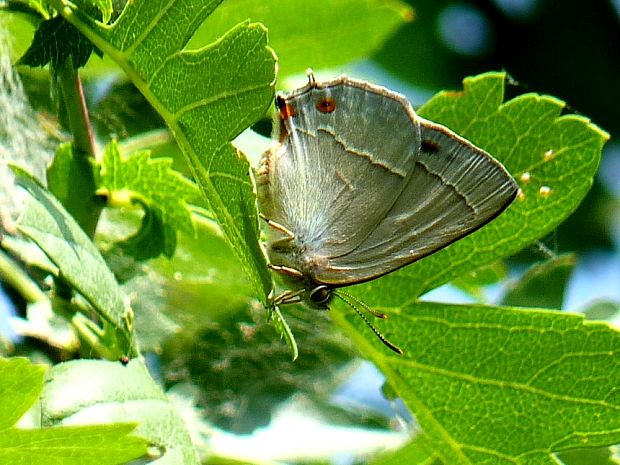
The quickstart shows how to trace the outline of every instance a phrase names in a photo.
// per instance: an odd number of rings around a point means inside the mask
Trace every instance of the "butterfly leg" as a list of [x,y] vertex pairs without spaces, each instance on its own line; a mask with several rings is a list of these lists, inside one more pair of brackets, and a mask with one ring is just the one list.
[[275,306],[275,305],[286,304],[297,303],[301,301],[301,294],[306,291],[302,288],[301,290],[295,291],[288,290],[277,296],[271,298],[271,304]]
[[292,277],[297,278],[303,278],[304,276],[302,272],[296,269],[290,267],[279,265],[275,265],[271,263],[267,265],[270,269],[281,274]]
[[294,238],[294,234],[288,229],[284,226],[280,224],[269,219],[262,214],[259,214],[260,218],[264,220],[271,228],[279,232],[285,236],[287,240],[290,240]]
[[[260,214],[261,219],[263,219],[268,225],[270,227],[284,236],[271,242],[270,243],[270,248],[275,249],[286,249],[290,247],[290,245],[294,238],[294,234],[288,229],[284,226],[265,217],[264,215]],[[284,270],[284,274],[288,274],[294,276],[298,275],[295,273],[288,273]],[[273,268],[276,272],[280,270]]]
[[[281,233],[284,237],[271,243],[270,248],[276,248],[280,247],[287,248],[292,240],[294,239],[294,234],[286,227],[265,217],[264,215],[260,214],[260,218],[264,220],[273,229]],[[286,291],[275,297],[270,298],[272,305],[295,303],[299,302],[302,300],[300,296],[306,291],[304,289],[297,291]],[[304,274],[300,271],[296,269],[282,265],[277,265],[270,263],[267,266],[272,270],[283,275],[295,278],[303,278]]]

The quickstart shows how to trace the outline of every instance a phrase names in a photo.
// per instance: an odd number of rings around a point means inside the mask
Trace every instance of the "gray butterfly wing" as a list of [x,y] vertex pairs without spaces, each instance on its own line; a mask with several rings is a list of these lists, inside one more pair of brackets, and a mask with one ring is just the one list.
[[[326,257],[346,256],[361,245],[378,225],[383,221],[405,187],[412,172],[420,143],[420,131],[417,117],[403,96],[370,84],[342,77],[337,80],[322,84],[312,82],[305,87],[278,100],[280,109],[280,134],[275,134],[281,144],[269,152],[262,162],[258,179],[258,194],[261,210],[264,216],[292,232],[299,250],[310,260]],[[299,269],[300,265],[288,263]]]
[[346,254],[328,257],[323,267],[317,271],[315,278],[319,282],[336,286],[366,281],[388,273],[430,254],[476,230],[496,217],[512,202],[517,192],[517,185],[502,165],[485,152],[443,126],[424,120],[420,118],[422,139],[421,147],[407,184],[382,220],[362,242]]

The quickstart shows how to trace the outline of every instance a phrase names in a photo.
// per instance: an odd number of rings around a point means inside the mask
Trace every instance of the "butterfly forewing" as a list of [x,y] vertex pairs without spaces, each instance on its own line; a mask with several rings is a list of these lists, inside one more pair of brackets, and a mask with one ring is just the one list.
[[[268,154],[265,179],[259,180],[259,201],[266,216],[290,230],[307,255],[316,258],[345,256],[359,246],[384,219],[406,185],[413,168],[420,143],[420,130],[416,115],[405,100],[399,95],[363,82],[342,78],[323,85],[308,86],[286,97],[280,102],[281,134],[276,136],[283,144]],[[386,137],[387,132],[395,137]]]

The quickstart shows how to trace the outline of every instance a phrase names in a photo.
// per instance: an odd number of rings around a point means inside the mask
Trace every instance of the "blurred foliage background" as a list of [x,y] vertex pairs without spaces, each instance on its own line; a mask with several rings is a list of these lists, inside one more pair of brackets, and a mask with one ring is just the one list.
[[[460,89],[462,78],[491,70],[506,70],[514,80],[507,96],[528,92],[545,93],[567,101],[569,111],[584,114],[611,134],[597,181],[583,205],[540,248],[532,247],[513,259],[510,277],[517,275],[530,264],[548,258],[547,249],[553,253],[576,252],[578,257],[577,268],[562,275],[560,288],[568,282],[563,308],[580,311],[592,303],[608,317],[614,315],[620,298],[620,258],[617,251],[620,237],[620,146],[614,140],[620,129],[620,2],[616,0],[564,0],[498,0],[478,1],[409,0],[414,15],[367,58],[322,73],[335,75],[342,71],[406,92],[416,107],[440,89]],[[245,297],[249,292],[238,265],[224,242],[207,220],[200,222],[198,239],[180,236],[178,249],[172,261],[160,257],[145,264],[126,263],[110,249],[107,257],[118,275],[126,275],[125,290],[133,296],[142,346],[154,354],[150,362],[167,387],[195,401],[208,425],[239,434],[252,433],[285,412],[295,411],[293,417],[318,416],[325,425],[389,428],[399,424],[411,425],[412,419],[397,403],[383,400],[380,375],[355,359],[353,347],[331,328],[327,315],[287,308],[300,349],[299,362],[292,364],[285,344],[277,339],[262,310]],[[134,88],[126,82],[110,61],[93,56],[84,71],[87,95],[97,135],[103,144],[114,134],[128,148],[136,138],[152,137],[154,154],[175,157],[175,167],[186,174],[187,169],[171,139],[158,131],[164,124]],[[43,121],[54,129],[54,104],[47,82],[49,75],[39,70],[20,69],[27,95]],[[97,237],[104,250],[113,238],[123,234],[117,224],[134,225],[140,211],[107,211]],[[8,24],[13,42],[12,61],[22,55],[31,41],[34,25],[12,19]],[[16,351],[28,354],[39,350],[52,361],[63,357],[57,353],[23,341]],[[356,457],[330,445],[324,452],[314,454],[315,462],[330,457]],[[254,129],[267,135],[271,124],[268,116]],[[310,2],[311,7],[329,10],[329,0]],[[532,305],[538,303],[544,284],[530,294]],[[329,49],[308,50],[308,57],[331,53]],[[354,451],[359,440],[337,439]],[[24,311],[17,294],[12,294],[17,313]],[[599,463],[588,457],[573,463]],[[394,436],[381,444],[402,440],[402,436]],[[244,2],[237,2],[242,17]],[[334,18],[335,25],[348,18]],[[332,431],[331,440],[341,437]]]

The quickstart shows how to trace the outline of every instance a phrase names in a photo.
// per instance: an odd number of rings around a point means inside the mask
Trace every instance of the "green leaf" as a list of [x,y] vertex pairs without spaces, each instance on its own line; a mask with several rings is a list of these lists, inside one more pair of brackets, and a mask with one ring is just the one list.
[[48,2],[45,0],[10,0],[1,4],[2,8],[6,9],[10,11],[21,11],[26,12],[36,17],[41,17],[45,19],[49,19],[49,13]]
[[609,136],[583,116],[569,114],[561,115],[565,103],[551,97],[528,93],[503,103],[506,76],[502,73],[489,73],[464,79],[464,92],[440,92],[418,111],[422,116],[445,125],[495,156],[517,180],[521,192],[511,206],[495,220],[474,233],[437,252],[394,273],[356,288],[371,305],[399,306],[404,302],[412,301],[425,292],[452,280],[467,272],[509,256],[555,229],[581,202],[591,186],[600,161],[602,148]]
[[[136,329],[141,350],[146,350],[154,345],[160,345],[172,334],[164,329],[172,329],[168,321],[160,321],[168,316],[178,324],[183,323],[185,336],[197,335],[214,320],[235,319],[238,311],[248,307],[248,296],[252,295],[252,289],[244,278],[242,269],[216,225],[195,214],[196,236],[180,234],[176,253],[170,260],[162,256],[136,266],[129,265],[123,276],[127,281],[124,286],[125,294],[131,297],[131,306],[136,315]],[[98,241],[104,245],[116,242],[117,238],[126,236],[126,230],[121,231],[130,219],[125,210],[111,209],[102,218]],[[107,253],[107,263],[121,261],[120,257]],[[146,342],[142,336],[152,331],[153,338]],[[119,266],[114,265],[115,272],[119,273]],[[264,313],[261,322],[266,319]],[[178,328],[174,332],[179,335]]]
[[113,0],[73,0],[73,3],[80,8],[85,10],[89,12],[91,17],[97,17],[97,12],[100,16],[99,18],[103,24],[107,24],[110,20],[112,16],[113,10]]
[[417,434],[414,439],[398,450],[390,452],[380,455],[375,459],[370,462],[370,465],[394,465],[398,464],[417,465],[442,465],[437,453],[433,451],[432,445],[424,434]]
[[[108,263],[115,258],[123,258],[127,260],[131,257],[133,260],[142,261],[157,257],[163,254],[169,258],[174,254],[177,244],[177,232],[172,224],[168,223],[164,223],[161,210],[151,207],[137,198],[134,202],[143,206],[144,214],[139,229],[135,234],[115,243],[112,249],[108,252],[107,257]],[[123,270],[116,269],[111,266],[117,278],[121,282],[129,277],[135,272],[136,262],[129,262],[130,266],[128,270],[130,274]]]
[[190,46],[201,46],[214,40],[223,32],[248,18],[263,23],[268,28],[270,45],[277,51],[279,78],[303,72],[309,67],[316,68],[331,68],[368,57],[376,50],[403,24],[413,18],[413,11],[406,3],[396,0],[336,0],[307,2],[295,0],[238,0],[234,2],[224,2],[197,31],[191,41]]
[[55,70],[71,56],[75,69],[85,65],[94,49],[93,44],[88,40],[72,25],[60,16],[56,17],[41,22],[36,31],[32,43],[23,56],[19,59],[18,64],[27,65],[33,67],[42,67],[50,63]]
[[[100,206],[99,200],[93,194],[94,187],[92,174],[93,170],[89,159],[83,156],[75,156],[71,143],[63,143],[58,147],[53,160],[47,171],[47,182],[49,191],[58,199],[74,219],[84,219],[90,216],[88,212],[92,209],[93,205]],[[85,201],[85,196],[91,196],[94,201]]]
[[13,425],[19,420],[38,398],[43,386],[44,367],[32,365],[27,359],[23,358],[4,359],[0,358],[0,430],[7,429]]
[[117,358],[121,355],[134,353],[132,321],[134,313],[124,304],[124,298],[113,275],[105,263],[98,250],[78,225],[57,200],[29,175],[18,168],[12,167],[16,173],[17,181],[30,195],[26,208],[18,220],[18,230],[34,241],[60,271],[62,278],[91,304],[97,315],[110,324],[116,330],[115,337],[119,346],[106,347],[112,352],[107,356]]
[[262,25],[246,22],[238,25],[215,42],[198,50],[187,50],[186,44],[196,29],[215,8],[220,1],[188,0],[137,0],[129,3],[113,25],[104,27],[94,23],[84,16],[67,1],[55,0],[56,8],[98,47],[121,66],[137,87],[164,118],[172,130],[192,169],[194,177],[228,240],[248,275],[257,295],[265,303],[272,286],[264,255],[258,243],[258,221],[248,161],[228,143],[239,133],[264,115],[272,101],[275,76],[275,58],[267,43],[266,30]]
[[183,328],[168,315],[168,311],[176,316],[174,311],[167,308],[166,295],[167,289],[162,289],[163,285],[159,281],[157,273],[149,268],[146,275],[135,277],[127,282],[123,287],[126,294],[132,297],[131,305],[136,315],[136,335],[142,353],[152,353],[163,354],[164,346],[171,336],[178,335],[183,332]]
[[291,352],[292,360],[295,361],[298,356],[298,348],[293,334],[288,324],[282,315],[278,307],[276,306],[271,309],[271,317],[274,323],[275,329],[279,333],[280,337],[284,339]]
[[405,356],[398,356],[380,348],[379,342],[363,333],[363,323],[352,314],[345,318],[339,310],[331,315],[338,323],[349,330],[360,350],[371,358],[386,377],[391,387],[409,407],[444,463],[453,465],[483,463],[524,465],[557,463],[551,454],[571,449],[612,445],[620,442],[620,398],[616,389],[620,384],[620,333],[603,323],[585,322],[582,316],[553,311],[418,302],[392,311],[389,320],[381,324],[381,330],[405,349]]
[[531,268],[521,278],[518,282],[514,284],[502,300],[502,304],[507,306],[540,307],[555,309],[561,309],[563,304],[565,291],[570,275],[575,264],[575,257],[571,254],[566,254],[548,260]]
[[57,266],[51,262],[47,256],[38,246],[28,239],[18,236],[5,235],[0,242],[0,246],[3,250],[9,252],[13,257],[18,257],[21,262],[29,267],[36,268],[44,271],[48,274],[56,277],[60,276]]
[[[261,458],[257,458],[255,462],[251,462],[246,459],[238,460],[233,458],[227,457],[222,457],[214,455],[209,455],[204,461],[203,459],[202,465],[279,465],[279,462],[267,461]],[[321,465],[322,461],[321,463],[317,463],[317,465]]]
[[453,285],[468,293],[480,301],[484,301],[485,297],[485,292],[484,287],[493,284],[497,283],[506,278],[508,274],[508,270],[506,264],[502,261],[499,261],[477,268],[466,273],[452,281]]
[[593,449],[582,449],[565,452],[559,455],[562,465],[617,465],[620,463],[617,456],[615,458],[612,452],[609,448],[597,448]]
[[115,465],[125,463],[146,454],[146,445],[144,441],[128,435],[134,430],[134,425],[102,425],[94,427],[90,426],[55,428],[48,428],[37,430],[26,430],[12,429],[4,431],[0,439],[0,465],[13,465],[17,463],[32,464],[40,464],[43,456],[45,465],[102,465],[106,464]]
[[587,319],[592,320],[600,320],[611,321],[617,318],[620,314],[620,303],[609,300],[598,300],[586,306],[582,311]]
[[0,359],[0,465],[28,464],[71,465],[116,465],[145,455],[147,445],[144,440],[129,434],[136,426],[129,424],[47,428],[27,430],[12,427],[15,422],[31,407],[38,398],[44,385],[44,368],[31,364],[28,360],[20,358]]
[[[555,229],[581,202],[590,188],[599,165],[602,149],[609,136],[583,116],[571,114],[561,116],[565,103],[547,95],[525,94],[503,103],[506,75],[502,73],[489,73],[465,79],[463,92],[440,92],[418,111],[422,116],[445,125],[494,155],[516,179],[522,192],[510,208],[489,226],[424,261],[419,272],[433,278],[425,283],[425,288],[430,289],[461,274],[462,270],[488,263],[491,255],[501,258],[516,252]],[[473,253],[477,259],[471,261]]]
[[172,169],[172,159],[164,158],[150,159],[150,151],[138,151],[123,159],[116,142],[112,141],[106,148],[101,163],[97,181],[98,193],[106,195],[112,205],[126,205],[130,200],[139,201],[145,208],[145,215],[141,230],[126,247],[131,255],[140,260],[156,257],[162,249],[166,256],[171,257],[175,250],[177,230],[192,235],[196,234],[188,204],[199,199],[199,190],[194,184]]
[[145,365],[139,359],[133,359],[126,366],[119,362],[111,362],[91,360],[78,360],[60,364],[53,367],[48,374],[42,400],[42,411],[43,423],[49,425],[79,425],[97,422],[133,422],[139,424],[133,433],[145,439],[163,453],[162,457],[154,463],[186,465],[191,465],[200,463],[184,423],[168,399],[151,377]]
[[64,206],[75,196],[71,193],[75,190],[79,191],[81,189],[74,187],[74,184],[79,184],[82,178],[75,174],[79,172],[79,168],[74,165],[84,159],[84,157],[75,157],[73,151],[71,143],[61,143],[58,148],[53,160],[46,173],[48,189]]

